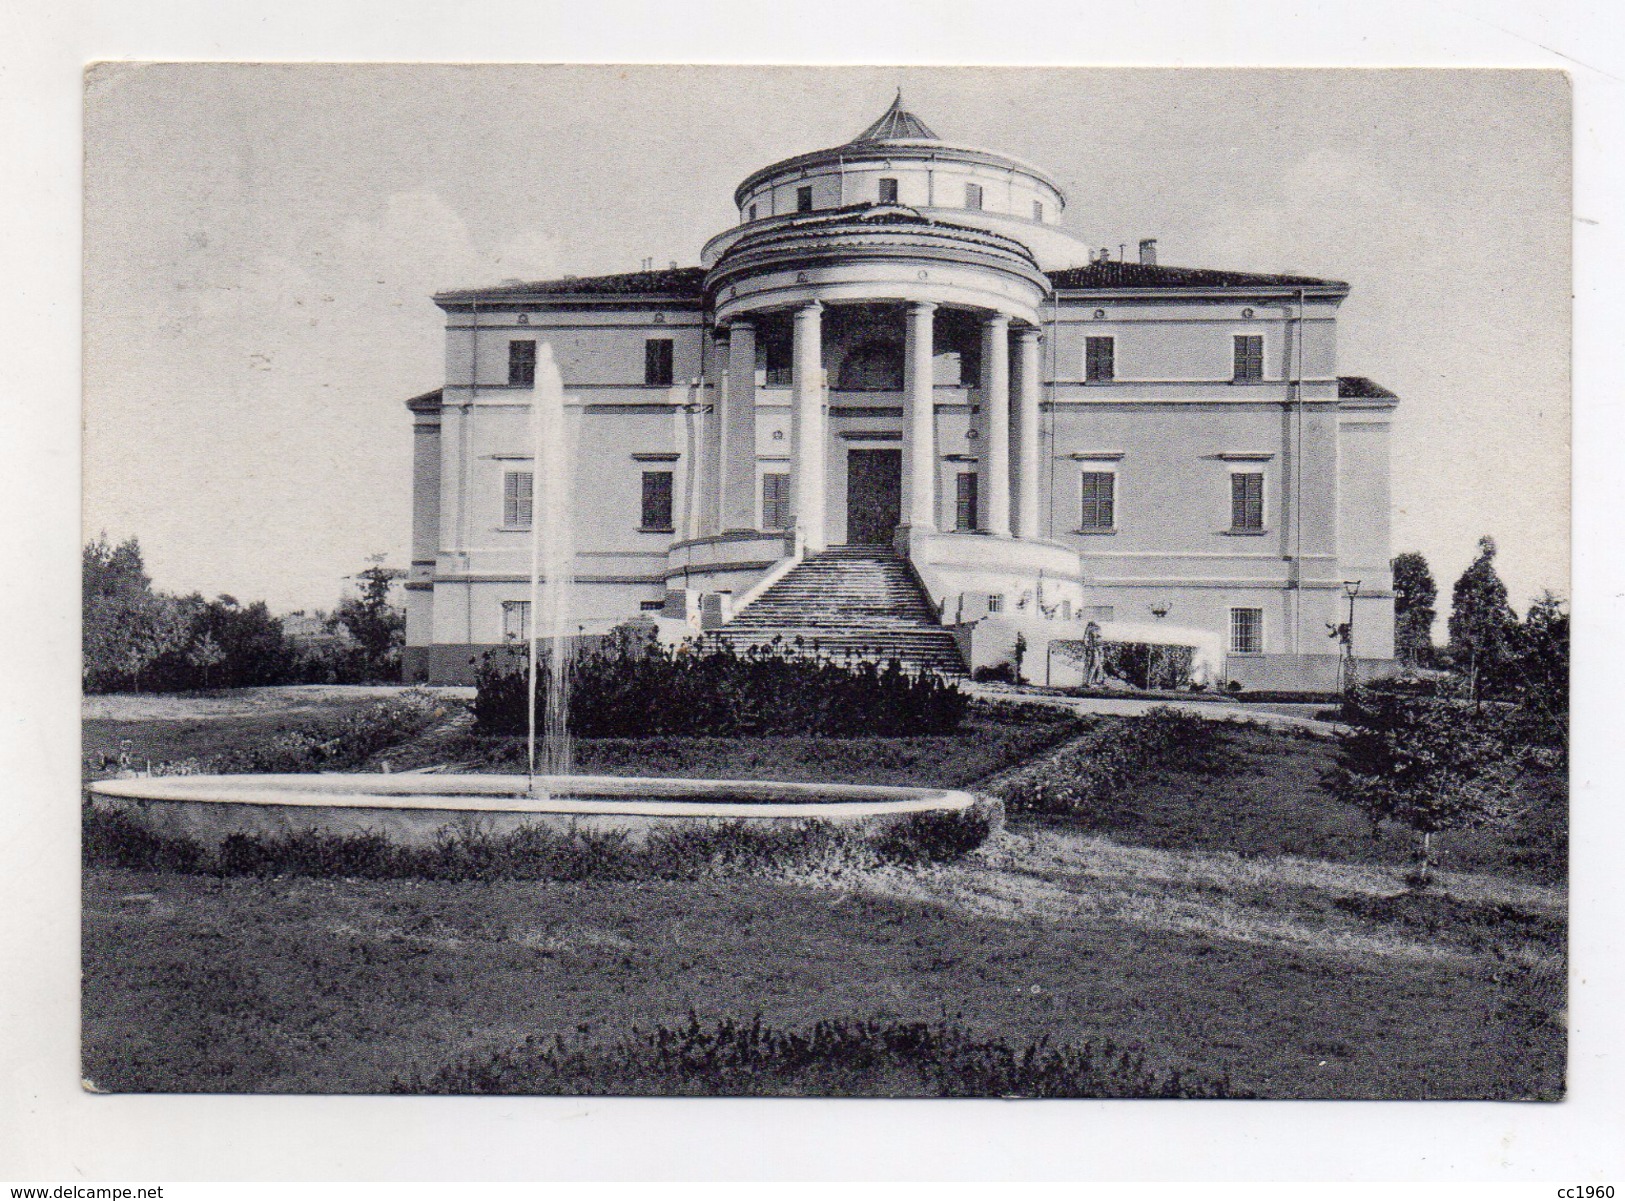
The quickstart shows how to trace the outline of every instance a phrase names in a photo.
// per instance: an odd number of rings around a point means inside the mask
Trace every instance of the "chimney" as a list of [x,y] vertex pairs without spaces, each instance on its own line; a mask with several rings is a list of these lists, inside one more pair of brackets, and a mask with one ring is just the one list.
[[1157,265],[1157,254],[1156,250],[1157,240],[1153,238],[1139,240],[1139,260],[1142,265]]

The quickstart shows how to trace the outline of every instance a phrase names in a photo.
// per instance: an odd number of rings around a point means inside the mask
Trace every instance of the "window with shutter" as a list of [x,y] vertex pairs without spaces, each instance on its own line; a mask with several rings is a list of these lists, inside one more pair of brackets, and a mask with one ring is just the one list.
[[1114,528],[1115,514],[1114,510],[1115,472],[1086,471],[1082,473],[1080,529],[1087,531],[1110,530]]
[[514,340],[509,342],[509,384],[515,386],[534,386],[537,346],[535,340]]
[[1110,336],[1092,336],[1086,338],[1086,382],[1108,382],[1114,379],[1115,367],[1114,338]]
[[673,495],[672,491],[673,473],[669,471],[647,471],[642,474],[642,530],[650,532],[671,532],[673,528]]
[[1238,531],[1261,531],[1264,527],[1263,474],[1255,472],[1235,472],[1231,474],[1232,508],[1231,528]]
[[531,527],[533,518],[533,472],[505,472],[504,481],[503,523],[506,528],[527,529]]
[[898,180],[894,178],[880,178],[879,183],[879,202],[884,203],[896,203],[898,199]]
[[969,210],[981,210],[983,206],[983,189],[981,185],[972,183],[966,183],[965,206]]
[[645,373],[645,384],[651,386],[670,386],[673,381],[673,341],[669,339],[647,339],[646,344]]
[[975,531],[978,527],[978,474],[974,472],[961,472],[957,474],[956,497],[956,529],[960,531]]
[[790,527],[790,476],[786,473],[766,473],[762,480],[762,528],[766,530],[782,530]]
[[1039,222],[1044,221],[1044,204],[1040,201],[1033,201],[1033,220]]
[[813,210],[813,191],[810,185],[797,188],[796,197],[796,207],[798,212],[808,212]]
[[1235,335],[1234,340],[1234,379],[1238,381],[1254,381],[1263,379],[1263,339],[1261,335]]
[[1230,652],[1237,654],[1262,654],[1263,610],[1259,608],[1231,608],[1230,613]]

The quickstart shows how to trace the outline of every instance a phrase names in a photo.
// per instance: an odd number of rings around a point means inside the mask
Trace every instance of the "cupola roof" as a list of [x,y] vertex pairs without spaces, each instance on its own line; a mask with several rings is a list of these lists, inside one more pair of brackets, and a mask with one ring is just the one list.
[[938,140],[937,135],[916,116],[904,108],[902,94],[900,88],[892,103],[880,117],[847,145],[853,145],[881,141],[912,140]]

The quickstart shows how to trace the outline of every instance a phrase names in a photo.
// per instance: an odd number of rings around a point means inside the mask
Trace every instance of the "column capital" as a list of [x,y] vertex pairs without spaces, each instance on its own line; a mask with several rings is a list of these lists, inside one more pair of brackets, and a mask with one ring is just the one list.
[[798,304],[795,308],[796,317],[810,316],[819,313],[824,306],[821,301],[815,300],[811,300]]
[[1002,326],[1009,327],[1011,320],[1010,315],[1002,312],[994,311],[984,318],[982,324],[987,327]]
[[747,316],[742,316],[728,320],[724,325],[717,327],[725,333],[731,333],[734,329],[745,330],[754,330],[756,325],[755,318]]
[[931,313],[940,307],[937,302],[927,301],[908,301],[906,304],[906,309],[912,313]]
[[1015,328],[1013,331],[1018,339],[1023,341],[1036,342],[1041,341],[1042,333],[1036,326],[1025,325]]

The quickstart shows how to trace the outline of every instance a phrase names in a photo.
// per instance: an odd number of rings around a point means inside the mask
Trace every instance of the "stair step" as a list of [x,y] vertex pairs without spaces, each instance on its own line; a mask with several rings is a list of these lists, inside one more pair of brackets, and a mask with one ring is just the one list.
[[815,653],[827,658],[883,662],[896,658],[908,671],[928,668],[945,674],[964,675],[964,664],[954,636],[940,625],[936,608],[921,590],[906,561],[886,547],[834,547],[806,558],[726,625],[705,635],[706,646],[728,645],[741,652],[774,646],[789,652]]

